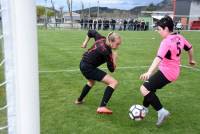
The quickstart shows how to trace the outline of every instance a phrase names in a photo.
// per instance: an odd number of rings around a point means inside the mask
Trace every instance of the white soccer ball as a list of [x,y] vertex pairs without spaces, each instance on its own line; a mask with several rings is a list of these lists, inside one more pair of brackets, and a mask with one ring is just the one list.
[[144,107],[140,105],[136,104],[137,105],[132,105],[129,110],[129,117],[133,120],[138,121],[143,120],[146,115],[146,112]]

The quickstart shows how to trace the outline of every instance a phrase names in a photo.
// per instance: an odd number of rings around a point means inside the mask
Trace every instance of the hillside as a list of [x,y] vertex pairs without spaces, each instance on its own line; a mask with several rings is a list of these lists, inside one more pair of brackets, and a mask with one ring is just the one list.
[[[101,17],[118,17],[122,18],[127,17],[134,17],[140,15],[141,11],[170,11],[174,10],[171,8],[173,7],[171,1],[172,0],[163,0],[163,1],[157,4],[156,5],[152,3],[147,6],[137,6],[129,10],[114,9],[106,7],[99,7],[100,18]],[[98,7],[91,7],[90,9],[91,17],[96,17],[97,15]],[[87,8],[82,11],[83,10],[80,10],[74,11],[80,14],[84,13],[83,14],[84,16],[88,16],[89,14],[89,8]]]

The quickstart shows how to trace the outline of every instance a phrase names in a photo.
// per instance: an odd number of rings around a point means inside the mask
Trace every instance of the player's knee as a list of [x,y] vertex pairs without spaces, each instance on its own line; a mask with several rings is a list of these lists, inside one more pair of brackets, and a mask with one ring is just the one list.
[[118,83],[117,79],[116,81],[115,79],[114,82],[115,87],[117,87]]
[[143,85],[140,87],[140,91],[143,96],[146,96],[149,92]]
[[118,81],[114,79],[110,81],[112,82],[109,84],[114,90],[117,86],[118,84]]
[[88,86],[93,87],[95,85],[95,81],[89,81],[87,82]]

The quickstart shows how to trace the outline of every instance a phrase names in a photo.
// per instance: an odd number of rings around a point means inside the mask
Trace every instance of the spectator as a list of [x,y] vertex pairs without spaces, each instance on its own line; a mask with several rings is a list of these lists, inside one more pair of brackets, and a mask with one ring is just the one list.
[[102,20],[100,18],[98,21],[98,30],[101,30],[102,24]]
[[141,26],[141,22],[139,21],[137,21],[137,31],[139,31]]
[[133,30],[133,19],[130,19],[129,21],[129,25],[128,29],[131,30]]
[[176,25],[176,29],[177,29],[179,34],[180,34],[180,30],[182,30],[183,26],[182,28],[182,24],[180,20]]
[[80,20],[81,28],[82,29],[83,29],[83,25],[84,21],[83,19]]
[[85,19],[84,22],[84,29],[88,29],[88,19]]
[[126,29],[127,23],[128,23],[126,19],[124,19],[124,24],[123,22],[124,28],[124,32]]
[[93,23],[93,27],[95,31],[96,30],[97,20],[96,18]]
[[145,29],[145,23],[143,19],[141,22],[141,31],[144,31]]
[[119,23],[119,31],[123,30],[122,29],[122,20],[120,18]]
[[90,17],[89,24],[89,29],[91,30],[92,29],[93,21]]
[[137,29],[137,25],[138,21],[135,19],[133,26],[134,24],[134,31],[138,30]]
[[116,20],[112,19],[111,22],[111,27],[113,31],[115,30]]

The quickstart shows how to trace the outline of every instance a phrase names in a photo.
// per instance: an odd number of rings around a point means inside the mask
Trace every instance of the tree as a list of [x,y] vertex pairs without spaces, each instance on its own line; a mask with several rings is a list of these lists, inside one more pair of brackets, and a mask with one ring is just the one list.
[[47,16],[48,18],[51,17],[55,16],[55,12],[51,10],[48,10],[47,12]]
[[37,17],[39,18],[45,14],[45,7],[41,6],[37,6]]
[[82,0],[81,3],[81,8],[82,6],[81,12],[81,16],[83,17],[81,17],[83,20],[84,16],[84,4]]
[[64,7],[62,6],[58,9],[60,9],[60,15],[59,16],[61,20],[61,23],[63,23],[63,11]]
[[54,12],[55,25],[57,27],[56,14],[55,6],[55,2],[52,0],[51,0],[52,8]]
[[70,15],[71,21],[71,28],[73,28],[73,22],[72,9],[72,0],[67,0],[68,10]]

